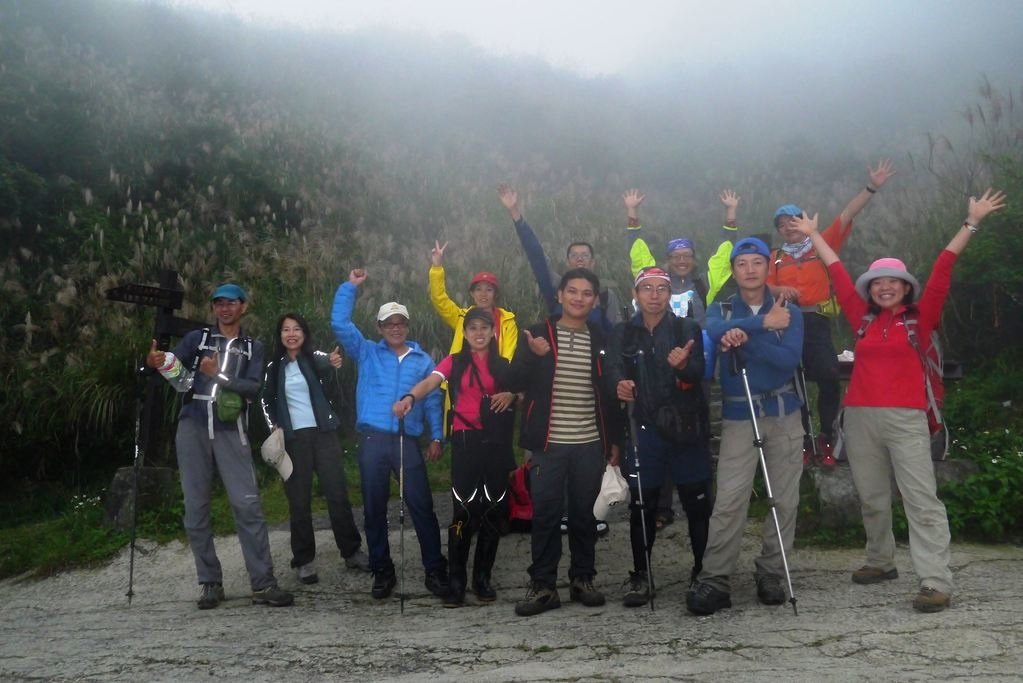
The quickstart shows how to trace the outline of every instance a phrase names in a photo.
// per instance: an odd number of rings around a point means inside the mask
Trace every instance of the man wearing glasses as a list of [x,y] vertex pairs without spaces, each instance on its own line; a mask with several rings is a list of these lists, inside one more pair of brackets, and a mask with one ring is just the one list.
[[653,578],[649,575],[650,555],[656,532],[655,518],[662,487],[667,482],[667,497],[672,495],[671,484],[675,484],[687,518],[694,562],[690,576],[691,581],[701,572],[712,508],[710,455],[704,418],[705,402],[701,384],[705,366],[701,328],[690,319],[677,317],[669,309],[671,290],[669,273],[656,266],[641,269],[635,281],[634,294],[639,310],[629,321],[616,326],[610,337],[606,369],[608,384],[615,388],[617,398],[632,405],[630,454],[638,451],[638,473],[635,458],[627,455],[624,468],[628,474],[631,497],[630,533],[634,567],[627,581],[622,603],[627,607],[639,607],[652,599]]
[[364,503],[364,524],[371,568],[374,576],[372,596],[377,599],[388,598],[396,584],[395,567],[390,555],[387,533],[387,507],[391,473],[398,474],[400,466],[400,439],[404,439],[404,499],[413,521],[420,547],[426,588],[442,598],[448,590],[447,562],[441,553],[440,532],[418,439],[428,429],[432,439],[425,456],[431,463],[441,457],[443,440],[441,394],[436,390],[414,406],[405,419],[405,435],[399,435],[398,420],[393,414],[392,406],[435,369],[432,359],[415,341],[409,340],[409,313],[405,306],[397,302],[384,303],[378,310],[376,320],[381,339],[374,343],[364,337],[352,320],[357,289],[368,278],[365,269],[355,269],[338,289],[334,300],[331,321],[333,331],[349,356],[358,362],[358,377],[356,393],[357,430],[359,434],[358,459]]

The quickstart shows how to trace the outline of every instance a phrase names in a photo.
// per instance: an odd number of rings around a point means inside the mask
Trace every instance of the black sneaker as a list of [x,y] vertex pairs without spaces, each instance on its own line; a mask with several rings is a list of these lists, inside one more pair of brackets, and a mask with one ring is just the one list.
[[390,596],[397,582],[397,579],[393,570],[387,571],[375,572],[371,593],[372,597],[376,599],[384,599]]
[[477,599],[481,602],[492,602],[496,600],[497,594],[491,583],[490,577],[484,576],[474,578],[472,585],[472,589]]
[[445,597],[449,592],[449,580],[446,566],[442,565],[437,568],[426,573],[425,580],[425,586],[430,592],[439,597]]
[[523,600],[516,603],[514,612],[519,616],[533,616],[561,606],[560,599],[556,588],[545,586],[536,582],[531,582]]
[[225,600],[225,595],[223,587],[221,583],[207,582],[209,583],[202,583],[200,595],[197,601],[197,605],[200,610],[212,609],[218,606],[221,602]]
[[628,578],[623,585],[628,587],[623,597],[623,605],[626,607],[637,607],[642,606],[648,603],[650,599],[650,585],[645,571],[635,571],[630,573]]
[[773,575],[764,575],[757,578],[756,582],[758,600],[765,605],[779,605],[784,603],[786,599],[785,591],[782,586],[780,578]]
[[572,601],[579,602],[585,606],[590,607],[595,607],[605,605],[605,596],[594,587],[592,581],[592,577],[578,577],[570,582],[570,597]]
[[561,518],[559,527],[561,534],[567,534],[569,530],[568,524],[568,520],[567,516]]
[[686,605],[689,612],[696,615],[710,615],[721,609],[731,607],[730,595],[706,583],[697,582],[696,586],[686,594]]
[[264,604],[277,607],[290,606],[294,603],[294,595],[281,589],[275,584],[259,590],[252,592],[252,604]]

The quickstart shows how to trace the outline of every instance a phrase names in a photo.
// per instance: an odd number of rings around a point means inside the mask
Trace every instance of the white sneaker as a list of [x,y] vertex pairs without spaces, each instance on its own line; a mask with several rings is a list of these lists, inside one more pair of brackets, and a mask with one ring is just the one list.
[[308,563],[297,568],[298,581],[304,584],[313,584],[318,583],[318,577],[314,563]]

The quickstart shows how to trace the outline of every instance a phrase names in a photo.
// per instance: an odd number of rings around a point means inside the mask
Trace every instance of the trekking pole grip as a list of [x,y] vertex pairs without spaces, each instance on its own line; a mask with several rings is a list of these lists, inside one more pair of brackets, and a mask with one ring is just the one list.
[[735,347],[729,351],[732,373],[736,375],[746,368],[746,361],[744,353],[740,347]]

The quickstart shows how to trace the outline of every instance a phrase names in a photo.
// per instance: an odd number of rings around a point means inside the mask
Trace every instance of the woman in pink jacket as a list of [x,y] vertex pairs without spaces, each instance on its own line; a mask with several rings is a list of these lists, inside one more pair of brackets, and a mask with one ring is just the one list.
[[854,368],[845,398],[844,425],[849,462],[860,499],[866,538],[866,565],[852,573],[853,583],[870,584],[897,578],[894,536],[892,532],[890,470],[902,496],[909,526],[910,554],[920,587],[912,606],[920,612],[939,612],[949,606],[953,585],[949,550],[950,536],[945,507],[937,497],[926,412],[928,403],[922,359],[909,334],[914,333],[918,345],[929,344],[931,332],[939,326],[942,310],[949,291],[953,265],[986,215],[1005,206],[1005,194],[988,189],[980,199],[970,197],[967,216],[957,233],[939,255],[924,289],[899,258],[880,258],[854,283],[837,255],[817,231],[817,216],[796,218],[796,228],[808,236],[830,272],[839,302],[852,329],[859,330]]

